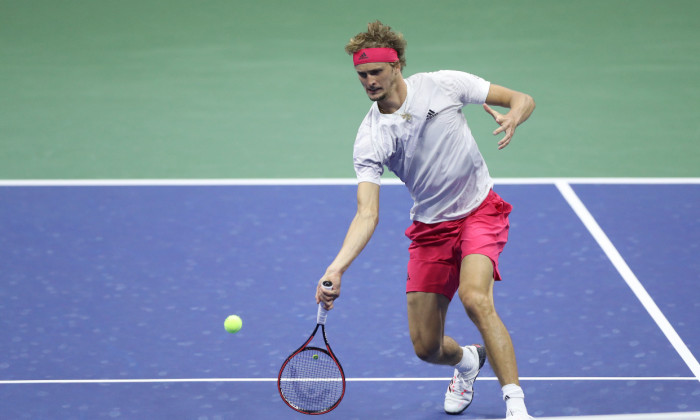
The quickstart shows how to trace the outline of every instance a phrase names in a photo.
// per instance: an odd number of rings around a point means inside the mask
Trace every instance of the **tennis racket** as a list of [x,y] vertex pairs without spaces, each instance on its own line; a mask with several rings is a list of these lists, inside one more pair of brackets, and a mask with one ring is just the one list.
[[[326,336],[325,327],[327,312],[321,301],[318,307],[316,326],[307,341],[290,355],[283,364],[280,370],[278,378],[278,390],[285,403],[291,408],[301,413],[315,415],[328,413],[337,407],[343,398],[345,390],[345,377],[342,367],[332,351]],[[314,338],[320,326],[326,349],[309,345]],[[330,290],[333,284],[329,281],[323,281],[323,287]]]

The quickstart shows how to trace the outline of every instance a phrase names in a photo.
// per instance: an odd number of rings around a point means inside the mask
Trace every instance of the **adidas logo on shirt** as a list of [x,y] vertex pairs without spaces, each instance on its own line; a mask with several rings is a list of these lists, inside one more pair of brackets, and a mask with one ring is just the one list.
[[429,110],[426,117],[426,121],[428,121],[432,119],[433,118],[438,115],[438,113],[434,111],[429,109]]

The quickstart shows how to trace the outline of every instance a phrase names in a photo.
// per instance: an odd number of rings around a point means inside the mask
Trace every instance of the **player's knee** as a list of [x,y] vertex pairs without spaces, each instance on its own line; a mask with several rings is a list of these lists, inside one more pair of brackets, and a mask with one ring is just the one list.
[[469,317],[475,322],[496,312],[495,311],[492,297],[488,294],[477,290],[459,290],[459,296]]
[[440,351],[440,346],[439,342],[435,342],[424,340],[414,340],[413,343],[414,351],[417,357],[422,360],[428,362],[435,360],[439,357]]

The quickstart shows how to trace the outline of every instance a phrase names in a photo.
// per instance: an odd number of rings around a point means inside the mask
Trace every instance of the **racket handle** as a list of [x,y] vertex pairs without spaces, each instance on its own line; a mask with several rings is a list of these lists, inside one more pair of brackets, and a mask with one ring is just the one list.
[[[322,301],[318,306],[317,319],[317,324],[325,325],[326,320],[328,311],[324,308],[324,305]],[[323,288],[327,290],[332,290],[332,283],[329,281],[324,281],[322,285]]]

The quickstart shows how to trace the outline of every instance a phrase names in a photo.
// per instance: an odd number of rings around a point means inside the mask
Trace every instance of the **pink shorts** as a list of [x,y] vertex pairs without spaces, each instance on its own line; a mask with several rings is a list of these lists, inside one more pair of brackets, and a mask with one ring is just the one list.
[[462,259],[469,254],[481,254],[490,258],[493,264],[494,280],[502,280],[498,268],[498,259],[507,241],[509,226],[508,216],[512,209],[511,205],[503,200],[498,194],[491,190],[481,205],[474,211],[462,219],[431,224],[414,221],[405,233],[412,242],[409,248],[408,274],[406,292],[427,292],[441,294],[452,299],[459,286],[459,273]]

